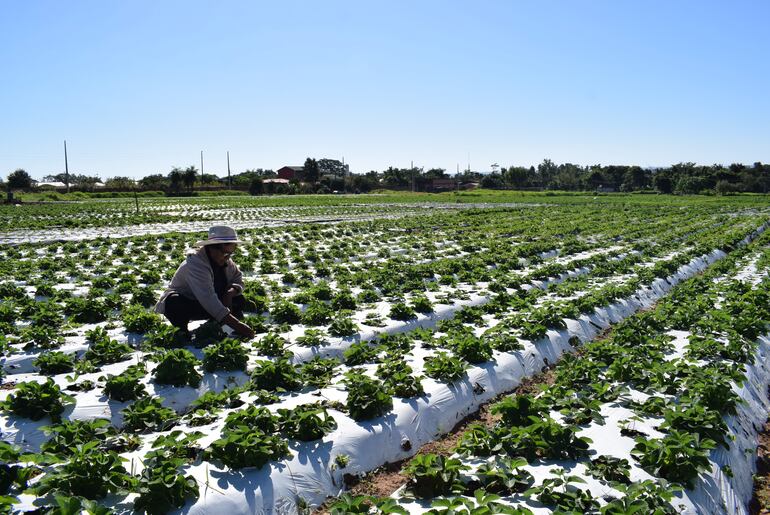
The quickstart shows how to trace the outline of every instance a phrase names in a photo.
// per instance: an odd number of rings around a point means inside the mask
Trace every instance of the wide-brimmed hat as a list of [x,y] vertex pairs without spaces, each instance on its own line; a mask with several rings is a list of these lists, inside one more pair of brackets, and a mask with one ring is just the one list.
[[243,242],[237,238],[236,230],[228,226],[212,226],[208,232],[208,239],[199,241],[195,243],[195,246],[204,246],[218,244],[239,243]]

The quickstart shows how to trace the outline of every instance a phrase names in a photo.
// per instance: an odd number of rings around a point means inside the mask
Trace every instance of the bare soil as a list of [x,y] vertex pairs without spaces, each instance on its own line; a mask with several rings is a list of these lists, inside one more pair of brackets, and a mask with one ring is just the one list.
[[[491,406],[504,397],[514,394],[539,393],[540,386],[553,384],[554,380],[553,368],[548,368],[541,373],[524,379],[514,391],[501,395],[481,406],[477,412],[469,415],[461,421],[448,433],[436,440],[427,443],[421,447],[417,454],[425,454],[450,455],[462,437],[469,424],[474,423],[481,423],[488,427],[493,427],[500,418],[491,413]],[[345,476],[345,484],[350,495],[367,495],[379,497],[388,497],[409,480],[401,471],[403,467],[411,458],[397,462],[387,464],[371,472],[362,478],[351,476]],[[329,515],[329,506],[334,499],[330,498],[326,503],[313,512],[314,515]]]
[[757,450],[757,471],[754,477],[754,495],[749,504],[749,513],[752,515],[770,515],[770,420],[769,418],[759,436],[759,440]]

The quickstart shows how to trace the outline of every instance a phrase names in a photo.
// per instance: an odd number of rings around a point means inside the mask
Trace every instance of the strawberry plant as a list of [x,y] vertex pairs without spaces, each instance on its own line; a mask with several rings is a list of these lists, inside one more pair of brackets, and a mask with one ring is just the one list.
[[109,309],[104,302],[99,300],[79,297],[71,297],[65,302],[64,312],[74,321],[80,323],[96,323],[106,320],[109,314]]
[[220,323],[215,320],[208,320],[193,331],[193,335],[196,347],[204,347],[219,342],[228,335],[223,330]]
[[470,493],[480,487],[489,492],[508,496],[524,492],[534,484],[534,476],[521,467],[528,465],[526,460],[519,458],[499,457],[490,463],[482,463],[475,472],[478,481],[472,481],[465,487]]
[[296,338],[296,343],[302,346],[309,347],[315,347],[325,345],[329,342],[325,338],[325,334],[323,330],[310,328],[305,330],[303,335]]
[[225,429],[234,429],[240,426],[245,426],[258,429],[268,434],[276,431],[278,427],[278,418],[270,412],[267,408],[251,405],[241,410],[235,411],[229,414],[225,420]]
[[0,402],[2,409],[10,412],[15,415],[33,420],[39,420],[46,416],[50,417],[55,423],[61,419],[61,414],[64,410],[64,403],[75,402],[72,397],[62,393],[60,387],[49,377],[45,383],[29,382],[23,382],[16,385],[16,389],[4,401]]
[[121,462],[125,460],[113,451],[105,451],[98,448],[100,442],[92,441],[75,447],[68,461],[60,468],[51,473],[45,475],[34,490],[38,495],[50,492],[59,492],[67,495],[80,496],[90,499],[102,499],[109,493],[124,492],[131,489],[135,480],[128,474]]
[[380,351],[379,346],[371,346],[368,342],[362,341],[363,342],[353,343],[348,349],[344,351],[343,355],[346,365],[351,366],[363,365],[364,363],[376,361],[377,356]]
[[423,314],[429,314],[434,312],[434,307],[431,301],[423,295],[413,297],[411,303],[413,308],[415,312]]
[[178,472],[177,467],[182,464],[182,460],[165,459],[163,460],[153,460],[146,464],[137,482],[135,490],[139,495],[134,501],[134,511],[138,513],[157,514],[164,514],[174,509],[181,508],[188,499],[198,499],[199,491],[197,483],[191,475],[184,476]]
[[418,498],[430,499],[442,495],[447,495],[453,493],[461,493],[464,489],[460,479],[460,472],[469,468],[459,460],[433,454],[419,454],[409,462],[403,471],[409,478],[406,488]]
[[105,365],[119,362],[125,360],[131,351],[131,349],[128,345],[109,338],[105,338],[91,343],[83,358],[98,365]]
[[343,314],[337,314],[332,321],[328,329],[330,335],[341,337],[348,337],[357,333],[359,329],[350,317]]
[[111,399],[121,402],[136,399],[146,394],[145,386],[141,382],[146,373],[146,368],[143,362],[130,366],[124,371],[118,375],[110,375],[101,379],[106,379],[104,390],[105,395]]
[[109,437],[116,436],[117,430],[110,423],[108,419],[97,419],[89,421],[76,420],[68,421],[62,421],[61,423],[43,428],[46,433],[52,435],[50,439],[41,445],[41,451],[53,454],[64,455],[68,455],[72,453],[78,445],[82,445],[91,442],[103,442]]
[[135,304],[127,307],[121,312],[121,319],[126,331],[137,333],[146,333],[162,326],[162,320],[160,316],[148,310],[140,305]]
[[316,300],[312,300],[307,306],[301,317],[301,322],[307,326],[319,326],[328,323],[331,319],[333,313],[331,309],[326,303]]
[[243,425],[239,425],[233,428],[225,430],[221,438],[213,442],[203,455],[209,461],[213,459],[221,461],[225,465],[234,469],[249,467],[262,468],[268,461],[277,460],[289,455],[287,442],[277,435],[266,433],[259,429]]
[[424,390],[419,378],[412,376],[413,369],[402,359],[391,358],[386,360],[377,367],[377,376],[383,379],[384,383],[392,392],[395,397],[408,398],[424,395]]
[[417,317],[415,310],[411,307],[402,302],[397,302],[392,305],[388,316],[392,319],[400,321],[408,321],[416,319]]
[[601,455],[591,460],[587,470],[589,475],[593,477],[610,483],[614,482],[630,484],[630,468],[628,460],[605,455]]
[[587,456],[590,442],[589,438],[576,436],[577,428],[573,426],[562,426],[549,417],[535,421],[528,425],[501,429],[498,433],[501,445],[509,455],[523,457],[530,461],[537,459],[575,459],[582,456]]
[[465,370],[468,364],[456,357],[452,356],[445,352],[437,352],[435,355],[425,358],[425,374],[429,377],[441,382],[450,383],[457,381],[465,375]]
[[263,360],[257,361],[254,369],[251,374],[251,381],[252,387],[258,390],[267,390],[271,391],[279,389],[292,390],[298,390],[302,385],[301,375],[294,366],[287,359],[279,359],[277,362]]
[[447,344],[458,357],[472,364],[479,364],[490,360],[492,356],[492,348],[490,342],[485,339],[476,337],[472,334],[456,334],[452,335]]
[[281,336],[278,333],[270,332],[252,345],[263,355],[271,357],[282,357],[286,351],[285,348],[288,342]]
[[158,431],[166,430],[176,424],[178,417],[173,409],[163,407],[159,398],[153,397],[143,397],[122,410],[125,431],[135,432]]
[[300,322],[302,315],[298,307],[292,303],[284,300],[280,300],[274,304],[270,309],[270,314],[273,321],[279,324],[287,323],[288,324],[295,324]]
[[67,373],[73,371],[75,364],[73,355],[57,351],[51,351],[40,354],[33,362],[33,365],[37,367],[42,375],[50,376],[63,373]]
[[236,408],[241,406],[245,403],[240,399],[241,388],[234,388],[224,390],[220,392],[208,391],[193,401],[190,405],[190,410],[195,410],[199,409],[206,410],[212,410],[218,408]]
[[392,398],[385,387],[381,382],[354,371],[346,373],[347,394],[348,393],[346,406],[351,417],[358,422],[378,417],[383,415],[391,410],[393,406]]
[[280,431],[289,437],[303,441],[310,441],[317,440],[337,428],[337,424],[333,418],[327,413],[326,409],[316,404],[306,404],[298,406],[292,410],[286,409],[278,409]]
[[335,374],[335,370],[340,363],[339,360],[331,358],[322,358],[316,354],[312,360],[308,361],[301,366],[301,374],[306,384],[314,386],[318,388],[323,388],[329,385]]
[[186,335],[176,327],[164,324],[148,332],[145,336],[144,344],[149,347],[161,347],[170,348],[183,346],[189,343]]
[[652,474],[683,485],[688,488],[692,488],[699,472],[711,468],[707,453],[717,445],[714,441],[707,439],[701,439],[698,434],[690,434],[672,429],[663,439],[636,438],[636,444],[630,454],[639,461],[643,469]]
[[549,472],[556,474],[555,478],[547,478],[539,485],[527,491],[527,495],[534,496],[543,504],[557,508],[560,512],[575,513],[593,513],[599,508],[599,504],[592,496],[590,490],[583,490],[575,486],[576,483],[585,483],[584,479],[575,475],[568,475],[564,469],[553,469]]
[[213,372],[218,370],[227,371],[245,370],[248,359],[248,354],[246,348],[236,339],[226,338],[204,349],[203,367],[206,372]]
[[154,371],[155,383],[177,386],[184,386],[188,385],[195,388],[200,384],[201,374],[195,369],[199,362],[191,352],[185,349],[174,349],[166,352],[161,355],[160,360]]

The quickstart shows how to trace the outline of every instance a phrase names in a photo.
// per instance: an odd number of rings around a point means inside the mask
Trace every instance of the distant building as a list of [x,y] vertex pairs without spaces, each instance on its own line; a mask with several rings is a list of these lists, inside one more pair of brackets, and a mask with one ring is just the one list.
[[452,190],[457,187],[457,182],[455,179],[447,178],[435,178],[437,179],[432,179],[428,186],[430,191],[441,191]]
[[293,180],[302,180],[304,177],[304,166],[284,166],[276,171],[278,178],[282,179]]
[[267,178],[269,179],[264,179],[262,180],[263,184],[289,184],[290,180],[289,179],[281,178]]

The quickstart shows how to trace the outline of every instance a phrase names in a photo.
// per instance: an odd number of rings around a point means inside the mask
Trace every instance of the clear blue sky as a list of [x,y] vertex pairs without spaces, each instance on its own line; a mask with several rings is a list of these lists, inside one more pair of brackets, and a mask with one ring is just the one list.
[[113,177],[167,173],[174,166],[199,165],[199,151],[203,150],[205,172],[225,174],[225,152],[230,150],[232,171],[302,164],[307,156],[345,159],[354,172],[409,166],[464,168],[487,171],[492,163],[530,165],[549,158],[558,163],[667,165],[685,160],[703,164],[770,161],[770,1],[444,1],[139,1],[9,1],[3,2],[0,23],[0,177],[22,167],[35,178],[63,171],[63,140],[67,139],[71,172]]

